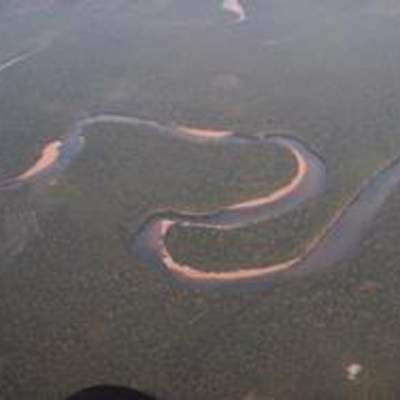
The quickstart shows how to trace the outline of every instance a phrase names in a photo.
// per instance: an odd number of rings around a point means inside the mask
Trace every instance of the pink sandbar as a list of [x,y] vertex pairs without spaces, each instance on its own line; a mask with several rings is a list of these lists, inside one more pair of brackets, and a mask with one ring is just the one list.
[[44,147],[40,159],[32,166],[26,171],[22,174],[17,177],[18,180],[27,180],[31,178],[45,170],[50,167],[58,160],[60,153],[60,147],[63,142],[57,141],[53,141]]
[[240,2],[239,0],[223,0],[222,7],[225,10],[233,13],[237,15],[239,19],[239,21],[244,21],[246,18],[246,14],[243,7]]
[[160,227],[161,232],[159,244],[161,248],[162,256],[164,263],[169,270],[194,281],[225,282],[231,282],[246,279],[256,278],[269,275],[287,270],[297,263],[301,258],[294,258],[282,263],[273,264],[269,266],[257,268],[245,269],[240,269],[235,271],[213,272],[205,272],[191,267],[187,265],[183,265],[175,262],[165,245],[164,238],[170,228],[175,224],[173,221],[163,220]]
[[[213,272],[204,272],[189,266],[180,264],[174,261],[165,244],[165,237],[175,222],[170,220],[162,220],[159,226],[160,232],[159,241],[163,260],[166,266],[169,270],[194,281],[225,282],[230,282],[266,276],[287,270],[300,261],[302,257],[297,257],[284,262],[270,265],[265,267],[244,269],[240,269],[235,271]],[[289,147],[296,160],[297,164],[297,171],[295,175],[288,184],[267,196],[234,205],[228,209],[235,210],[269,204],[277,201],[293,193],[299,186],[308,172],[309,168],[307,162],[301,154],[296,148]],[[194,129],[195,133],[199,130]]]
[[194,128],[183,126],[178,126],[178,130],[188,135],[201,138],[211,139],[215,138],[216,139],[227,137],[232,135],[233,133],[231,131],[217,130],[204,129]]
[[296,160],[297,164],[297,170],[296,174],[288,184],[279,189],[267,196],[266,196],[233,205],[227,208],[231,210],[236,210],[244,208],[249,208],[257,206],[269,204],[277,201],[287,196],[296,190],[303,180],[307,173],[309,168],[307,163],[299,151],[291,147],[290,149]]

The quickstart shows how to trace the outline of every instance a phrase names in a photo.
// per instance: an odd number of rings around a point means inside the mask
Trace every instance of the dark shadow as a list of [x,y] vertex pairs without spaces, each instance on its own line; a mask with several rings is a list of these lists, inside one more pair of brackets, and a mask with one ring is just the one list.
[[102,386],[97,386],[85,389],[82,390],[66,398],[66,400],[157,400],[156,398],[147,394],[138,391],[133,389],[117,386],[107,385]]

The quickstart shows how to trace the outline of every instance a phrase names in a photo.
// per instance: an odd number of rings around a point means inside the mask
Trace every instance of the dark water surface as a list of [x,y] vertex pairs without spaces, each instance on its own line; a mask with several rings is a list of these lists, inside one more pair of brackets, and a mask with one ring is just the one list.
[[[271,193],[293,177],[295,166],[286,149],[266,144],[250,146],[199,144],[155,135],[152,126],[135,127],[121,124],[88,125],[85,150],[59,175],[13,191],[0,192],[0,399],[62,400],[67,394],[86,386],[105,383],[136,387],[167,399],[253,400],[264,399],[397,399],[400,392],[398,377],[400,354],[399,190],[393,190],[349,256],[325,271],[321,264],[318,272],[274,290],[249,293],[203,292],[172,286],[163,275],[141,263],[132,253],[131,238],[148,214],[157,209],[172,208],[189,212],[205,212]],[[327,173],[325,194],[279,218],[229,231],[180,226],[165,239],[176,260],[206,271],[273,263],[295,256],[372,175],[400,153],[400,8],[395,0],[346,1],[342,0],[242,0],[248,18],[241,24],[215,0],[119,0],[29,1],[7,0],[0,4],[0,177],[5,179],[25,172],[37,159],[46,143],[66,137],[76,122],[93,115],[118,114],[167,124],[235,131],[251,136],[261,132],[294,135],[322,157]],[[378,184],[370,190],[384,190]]]

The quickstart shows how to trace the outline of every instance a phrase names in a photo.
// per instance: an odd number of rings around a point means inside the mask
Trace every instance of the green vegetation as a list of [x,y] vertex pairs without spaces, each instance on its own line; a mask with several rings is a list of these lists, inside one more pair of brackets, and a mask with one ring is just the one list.
[[[90,128],[87,146],[77,160],[50,186],[44,184],[12,194],[3,192],[0,201],[0,239],[7,237],[6,219],[13,233],[24,240],[24,251],[1,259],[0,389],[4,398],[57,399],[76,388],[99,382],[133,384],[168,398],[241,400],[249,392],[276,399],[395,399],[398,388],[399,342],[398,193],[390,199],[360,248],[358,256],[323,273],[275,290],[252,293],[198,293],[172,286],[166,277],[137,262],[130,248],[131,235],[147,213],[164,206],[192,211],[210,210],[270,192],[284,183],[293,171],[293,162],[283,151],[270,147],[204,146],[163,139],[151,131],[104,125]],[[317,201],[275,221],[228,233],[175,229],[168,238],[168,245],[179,260],[205,268],[226,268],[268,263],[296,253],[309,240],[379,167],[400,152],[399,73],[398,28],[378,18],[370,25],[353,10],[344,16],[325,3],[309,13],[314,0],[300,1],[298,10],[292,2],[255,2],[249,8],[249,25],[227,27],[211,2],[194,15],[186,0],[171,1],[133,2],[129,9],[108,8],[103,0],[95,7],[53,9],[52,14],[36,13],[24,25],[18,16],[0,24],[0,53],[2,61],[22,50],[13,48],[15,42],[28,43],[28,48],[50,33],[57,38],[42,54],[0,76],[1,176],[13,176],[34,162],[44,143],[62,136],[81,116],[110,112],[190,125],[236,130],[250,134],[259,131],[287,130],[306,141],[326,162],[328,173],[326,194]],[[346,366],[357,361],[365,368],[356,382],[346,380]],[[233,74],[241,84],[222,87],[214,82],[222,74]],[[28,235],[18,228],[19,221],[30,228],[36,220],[41,235]],[[266,40],[282,38],[283,42],[270,48],[263,45]],[[169,21],[190,21],[178,27]],[[209,27],[202,27],[209,14]]]

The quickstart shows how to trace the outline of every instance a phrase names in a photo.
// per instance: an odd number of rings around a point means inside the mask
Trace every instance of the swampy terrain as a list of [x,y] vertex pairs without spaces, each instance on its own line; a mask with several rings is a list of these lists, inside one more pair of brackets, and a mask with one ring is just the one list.
[[[391,179],[378,174],[400,154],[400,6],[396,0],[243,0],[239,2],[214,0],[4,0],[0,5],[0,398],[4,400],[63,400],[67,394],[91,385],[109,383],[135,387],[166,399],[195,400],[399,399],[400,391],[400,247],[400,186],[393,185],[379,208],[372,213],[366,200]],[[166,269],[154,268],[137,251],[138,231],[159,211],[207,214],[267,196],[288,184],[299,168],[289,150],[261,139],[269,135],[290,138],[303,145],[322,162],[324,170],[323,190],[284,214],[228,229],[179,223],[163,239],[176,264],[215,274],[276,264],[302,255],[307,247],[360,193],[365,205],[360,211],[367,222],[358,240],[333,262],[318,261],[318,268],[304,275],[294,275],[282,285],[221,288],[217,285],[205,288],[177,283]]]

